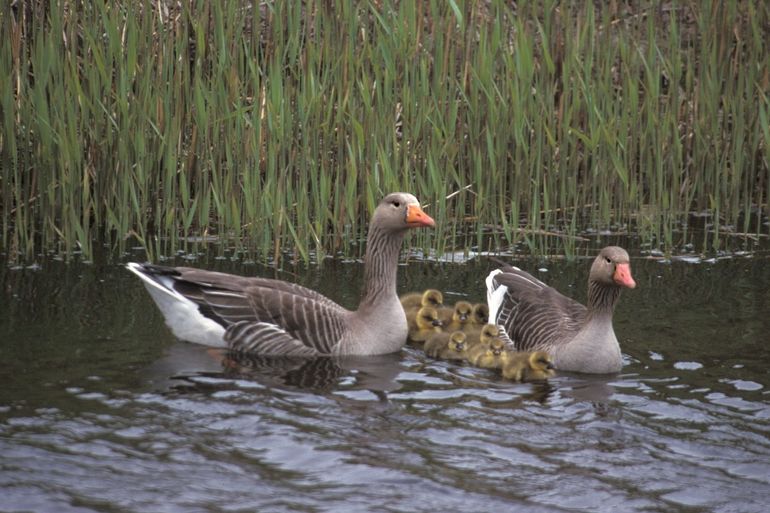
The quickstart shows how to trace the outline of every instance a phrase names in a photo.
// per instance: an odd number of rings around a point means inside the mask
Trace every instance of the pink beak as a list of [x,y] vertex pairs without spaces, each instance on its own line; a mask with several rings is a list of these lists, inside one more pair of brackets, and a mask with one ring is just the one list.
[[635,288],[636,284],[631,274],[630,263],[616,263],[616,269],[613,278],[618,285],[632,289]]

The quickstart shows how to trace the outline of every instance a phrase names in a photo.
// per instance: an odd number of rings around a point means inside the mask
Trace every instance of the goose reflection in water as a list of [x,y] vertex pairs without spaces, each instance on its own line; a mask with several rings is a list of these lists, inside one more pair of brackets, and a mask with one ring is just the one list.
[[371,356],[319,357],[268,357],[213,348],[206,348],[178,342],[170,347],[168,353],[145,370],[149,381],[164,389],[170,388],[178,391],[222,389],[233,388],[235,380],[248,380],[267,387],[294,388],[323,392],[341,389],[370,391],[380,399],[385,399],[385,393],[400,389],[402,385],[397,380],[399,374],[405,370],[400,353]]
[[[418,385],[425,392],[432,388],[432,378],[439,378],[443,383],[440,387],[463,388],[472,393],[490,391],[489,406],[497,408],[518,408],[524,402],[547,403],[560,395],[576,400],[598,404],[607,402],[614,393],[612,382],[623,377],[577,374],[561,371],[556,379],[535,383],[513,383],[503,379],[497,371],[472,367],[462,363],[429,359],[418,349],[406,349],[403,353],[375,356],[302,358],[274,357],[270,358],[209,348],[179,342],[170,346],[165,356],[157,360],[142,371],[144,383],[152,383],[158,390],[193,391],[214,391],[245,388],[235,382],[242,379],[258,385],[273,388],[299,389],[317,392],[331,392],[339,390],[370,391],[380,400],[387,400],[387,393],[402,391],[405,382],[399,380],[401,373],[412,373],[411,382],[423,375],[426,380]],[[509,395],[510,399],[500,400],[499,393]]]
[[345,388],[359,390],[369,390],[374,393],[395,391],[402,387],[396,379],[404,369],[401,364],[401,357],[398,353],[383,355],[305,358],[280,358],[262,357],[246,353],[228,352],[222,361],[225,376],[237,376],[259,379],[270,378],[275,379],[285,386],[322,391],[330,391],[338,388],[343,384]]

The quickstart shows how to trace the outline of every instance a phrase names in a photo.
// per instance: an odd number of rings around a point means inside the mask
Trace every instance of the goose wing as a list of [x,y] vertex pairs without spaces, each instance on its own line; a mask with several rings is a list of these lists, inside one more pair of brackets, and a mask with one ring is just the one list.
[[342,309],[338,304],[320,293],[297,284],[279,280],[257,277],[246,277],[186,267],[179,267],[173,268],[144,264],[144,269],[150,268],[177,271],[185,280],[203,285],[217,286],[231,290],[241,290],[251,287],[259,287],[263,289],[279,291],[292,295],[305,297],[319,303],[336,307]]
[[488,297],[490,312],[490,322],[502,326],[515,348],[520,351],[527,351],[552,347],[561,341],[571,339],[584,322],[587,310],[583,305],[563,295],[528,273],[512,266],[491,272],[487,279]]
[[145,269],[155,274],[162,274],[165,285],[196,304],[200,313],[225,327],[224,339],[230,349],[267,355],[282,355],[305,356],[331,354],[335,345],[340,341],[345,332],[345,318],[349,312],[321,294],[295,284],[262,278],[250,278],[188,268],[174,268],[144,265]]

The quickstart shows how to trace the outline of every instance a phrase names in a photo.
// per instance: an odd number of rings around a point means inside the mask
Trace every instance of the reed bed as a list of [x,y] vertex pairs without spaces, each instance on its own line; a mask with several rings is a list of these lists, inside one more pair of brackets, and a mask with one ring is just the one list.
[[155,256],[214,243],[274,262],[286,255],[305,262],[331,254],[359,254],[369,214],[384,192],[410,190],[427,204],[440,229],[418,233],[411,244],[440,251],[449,248],[495,249],[522,242],[536,251],[548,246],[571,252],[575,235],[588,228],[631,232],[666,252],[693,238],[685,222],[692,211],[705,215],[704,246],[722,248],[725,232],[764,234],[770,183],[768,160],[770,101],[770,6],[763,0],[648,3],[527,1],[345,0],[266,2],[17,0],[0,5],[0,216],[3,251],[15,258],[28,258],[43,250],[91,255],[105,244],[117,250],[137,241]]

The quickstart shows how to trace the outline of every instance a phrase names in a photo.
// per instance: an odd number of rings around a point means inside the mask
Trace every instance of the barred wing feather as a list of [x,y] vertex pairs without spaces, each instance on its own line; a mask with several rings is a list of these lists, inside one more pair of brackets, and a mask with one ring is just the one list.
[[496,307],[496,317],[490,321],[503,327],[511,342],[518,351],[525,351],[543,349],[547,350],[560,340],[573,335],[578,331],[586,315],[586,308],[579,303],[563,295],[529,274],[514,267],[507,266],[504,271],[496,274],[492,277],[491,286],[495,287],[493,293],[499,297],[499,303]]

